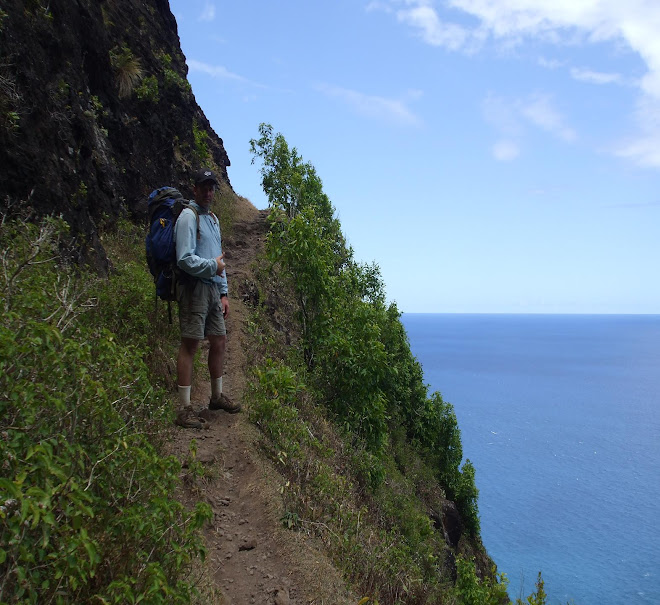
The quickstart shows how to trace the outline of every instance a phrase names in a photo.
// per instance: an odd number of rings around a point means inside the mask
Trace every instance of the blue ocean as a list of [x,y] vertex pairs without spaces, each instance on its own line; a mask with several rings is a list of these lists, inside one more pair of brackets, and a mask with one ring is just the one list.
[[464,457],[475,465],[483,543],[501,572],[508,574],[511,598],[531,593],[538,571],[542,571],[549,604],[604,605],[660,605],[660,315],[509,315],[403,314],[402,321],[407,330],[413,353],[423,366],[426,384],[454,406],[461,430]]

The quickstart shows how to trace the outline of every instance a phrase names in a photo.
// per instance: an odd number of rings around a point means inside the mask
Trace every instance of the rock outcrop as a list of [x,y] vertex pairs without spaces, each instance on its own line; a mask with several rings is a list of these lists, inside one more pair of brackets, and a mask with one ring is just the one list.
[[226,168],[230,163],[221,139],[213,132],[186,79],[187,69],[178,38],[177,25],[166,0],[4,0],[0,9],[0,209],[10,214],[27,205],[35,214],[61,214],[71,226],[82,259],[92,261],[103,271],[106,260],[98,236],[98,229],[124,216],[137,220],[145,213],[144,198],[155,187],[165,183],[187,191],[191,173],[201,164],[212,164],[229,185]]

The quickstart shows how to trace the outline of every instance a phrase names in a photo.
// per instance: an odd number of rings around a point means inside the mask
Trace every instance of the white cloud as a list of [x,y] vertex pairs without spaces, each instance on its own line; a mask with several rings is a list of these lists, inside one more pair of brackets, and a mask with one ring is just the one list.
[[391,6],[389,4],[387,0],[382,1],[372,0],[365,8],[366,11],[369,12],[380,10],[387,12],[392,12]]
[[573,141],[577,138],[574,130],[565,125],[564,119],[559,112],[554,106],[550,97],[546,95],[536,94],[527,100],[519,104],[520,112],[528,121],[555,136],[569,142]]
[[[609,42],[634,51],[646,64],[647,72],[637,83],[639,90],[639,106],[635,114],[639,129],[636,138],[621,144],[616,153],[642,164],[660,168],[660,158],[655,150],[660,148],[660,128],[654,117],[660,109],[660,2],[655,0],[389,0],[391,8],[396,11],[398,20],[414,29],[426,43],[454,50],[474,51],[489,39],[504,46],[519,45],[528,40],[560,45],[580,43],[584,44]],[[571,73],[573,78],[597,84],[623,83],[635,80],[632,74],[619,74],[575,68]],[[570,141],[572,131],[560,128],[540,105],[530,109],[530,118]],[[444,19],[444,14],[455,16],[457,10],[478,20],[477,25],[472,28]],[[541,60],[540,65],[550,68],[559,67],[553,62]]]
[[397,11],[397,19],[401,22],[405,23],[419,30],[421,38],[429,44],[436,46],[442,46],[452,50],[458,50],[464,47],[469,36],[468,31],[464,28],[455,24],[450,23],[446,23],[440,20],[435,10],[430,6],[423,4],[419,5]]
[[494,145],[492,151],[494,158],[500,161],[511,161],[520,155],[520,149],[518,143],[510,140],[501,140]]
[[205,21],[209,22],[215,20],[215,6],[212,2],[206,1],[204,8],[198,19],[200,21]]
[[194,60],[188,60],[187,62],[190,70],[205,73],[213,77],[224,79],[229,79],[247,82],[245,78],[239,75],[232,73],[223,66],[209,64]]
[[[360,92],[326,84],[318,84],[316,89],[330,97],[336,98],[350,107],[357,113],[366,117],[400,124],[417,126],[421,124],[420,118],[414,114],[407,105],[406,100],[388,98],[365,94]],[[411,101],[419,98],[422,93],[418,90],[410,90],[406,95],[406,99]]]
[[538,64],[542,67],[553,70],[559,68],[563,66],[563,62],[555,59],[548,59],[544,57],[540,57],[538,60]]
[[576,80],[594,84],[615,84],[622,83],[623,79],[621,75],[616,73],[610,73],[598,72],[586,69],[576,68],[572,68],[570,71],[570,75]]
[[484,118],[494,129],[501,138],[492,148],[494,158],[501,161],[511,161],[521,154],[521,142],[525,137],[531,127],[545,131],[557,138],[570,143],[576,139],[576,132],[567,125],[564,118],[555,106],[551,97],[547,95],[535,94],[524,98],[510,99],[489,94],[482,104],[482,113]]
[[625,3],[612,0],[449,0],[449,5],[477,17],[496,39],[517,36],[536,38],[550,34],[556,41],[572,39],[577,30],[589,38],[596,40],[605,40],[614,38],[619,36],[621,14],[628,12],[626,7],[638,4],[652,4],[653,0],[629,0]]
[[266,88],[265,86],[251,81],[248,79],[232,72],[223,66],[217,65],[212,65],[202,62],[190,59],[188,59],[187,63],[191,71],[201,72],[215,78],[231,80],[244,83],[253,86],[261,88]]
[[621,142],[614,150],[615,155],[632,160],[644,166],[651,167],[660,167],[660,104],[652,97],[645,95],[638,102],[636,110],[636,119],[643,127],[642,134]]

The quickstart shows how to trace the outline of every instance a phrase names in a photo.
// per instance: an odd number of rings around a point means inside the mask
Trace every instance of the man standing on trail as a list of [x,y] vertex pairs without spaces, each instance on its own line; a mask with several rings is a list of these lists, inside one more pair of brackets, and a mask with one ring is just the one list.
[[228,289],[223,258],[219,221],[210,208],[218,182],[214,173],[206,168],[195,173],[193,186],[194,200],[181,213],[175,225],[175,234],[177,266],[184,274],[177,289],[181,342],[177,362],[178,391],[180,408],[175,423],[186,428],[203,428],[205,420],[194,413],[190,400],[194,357],[202,340],[207,337],[209,343],[208,362],[212,391],[209,409],[235,413],[240,411],[241,405],[232,401],[222,392],[222,386],[226,339],[225,319],[229,312]]

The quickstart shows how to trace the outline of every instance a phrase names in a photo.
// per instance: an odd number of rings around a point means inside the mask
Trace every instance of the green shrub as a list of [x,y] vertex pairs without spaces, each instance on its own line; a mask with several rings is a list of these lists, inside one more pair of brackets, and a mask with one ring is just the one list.
[[500,576],[495,579],[489,577],[481,580],[477,577],[474,561],[460,556],[456,558],[457,578],[453,594],[458,605],[500,605],[503,603],[509,603],[507,592],[507,581],[505,576]]
[[96,321],[87,321],[97,299],[88,295],[93,291],[104,297],[103,283],[90,275],[80,274],[60,260],[59,249],[65,242],[66,227],[60,220],[46,219],[37,225],[4,219],[0,228],[0,244],[4,250],[0,283],[4,313],[0,319],[0,457],[4,465],[0,487],[0,601],[30,603],[136,602],[163,603],[187,603],[196,589],[185,577],[194,559],[205,554],[199,528],[210,516],[209,506],[199,505],[189,513],[171,495],[177,486],[180,465],[176,459],[162,456],[159,447],[172,410],[162,391],[153,389],[144,359],[143,337],[126,344],[103,325],[103,314],[96,313]]
[[298,378],[295,372],[284,364],[268,360],[265,365],[254,370],[255,380],[251,385],[251,392],[249,396],[252,402],[249,413],[250,419],[260,427],[269,437],[279,460],[283,463],[285,458],[292,460],[299,455],[301,447],[309,442],[309,435],[295,405],[298,398],[305,390],[305,386]]
[[194,154],[195,159],[198,164],[202,164],[206,163],[210,160],[211,156],[208,145],[208,132],[201,127],[195,119],[193,125]]
[[159,99],[159,90],[158,81],[155,75],[150,75],[142,79],[139,85],[135,89],[136,96],[142,101],[148,101],[152,103],[158,103]]
[[535,583],[536,591],[532,593],[523,601],[520,598],[516,599],[516,605],[546,605],[547,601],[547,595],[544,588],[544,581],[541,572],[539,572]]
[[160,53],[159,57],[163,66],[164,83],[166,87],[174,87],[178,88],[188,94],[191,90],[190,83],[183,77],[178,74],[172,67],[172,59],[170,55],[166,53]]
[[119,98],[124,98],[129,97],[143,78],[144,71],[139,57],[135,57],[131,49],[124,45],[120,47],[116,46],[110,52],[110,59],[112,67],[115,73],[115,77],[117,84]]
[[[260,299],[266,303],[256,308],[250,325],[257,366],[248,397],[252,420],[259,426],[270,444],[265,447],[287,477],[285,495],[287,527],[321,536],[334,559],[374,602],[475,604],[506,603],[506,579],[490,571],[480,581],[473,560],[457,557],[458,580],[452,588],[448,572],[455,550],[445,543],[443,531],[434,527],[446,498],[455,502],[466,531],[458,549],[472,554],[481,550],[475,466],[463,457],[460,431],[453,406],[438,393],[429,394],[419,362],[414,357],[396,305],[385,305],[384,286],[377,266],[355,263],[316,171],[267,124],[261,124],[258,138],[250,142],[254,160],[261,160],[262,185],[271,206],[264,267],[258,274]],[[277,318],[268,326],[267,317],[273,314],[268,290],[294,294],[288,314],[303,357],[295,360],[277,334],[283,328]],[[267,354],[280,355],[281,361],[262,361]],[[332,421],[333,430],[324,430],[326,420]]]

